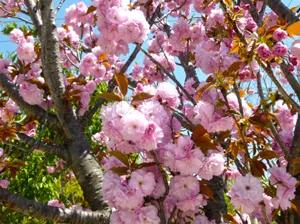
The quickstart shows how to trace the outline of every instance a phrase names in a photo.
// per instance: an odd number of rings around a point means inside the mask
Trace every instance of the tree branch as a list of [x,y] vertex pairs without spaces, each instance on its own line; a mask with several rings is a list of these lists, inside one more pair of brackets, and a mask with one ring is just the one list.
[[68,121],[74,119],[74,114],[69,104],[66,99],[65,94],[66,94],[62,71],[60,64],[60,55],[58,39],[55,17],[53,0],[40,0],[41,8],[42,19],[43,23],[42,30],[40,37],[42,49],[42,63],[46,81],[49,87],[54,104],[54,106],[59,122],[60,122],[65,133],[68,138],[72,138],[72,132],[77,130],[71,130],[68,126]]
[[31,116],[35,119],[39,121],[41,123],[45,123],[47,118],[47,123],[49,128],[52,129],[52,128],[56,128],[60,129],[60,128],[57,117],[54,115],[48,113],[48,116],[46,111],[40,107],[36,105],[31,105],[25,102],[21,96],[19,94],[17,87],[13,84],[11,82],[6,76],[5,74],[1,73],[0,74],[0,88],[6,92],[13,101],[25,111],[25,113]]
[[[269,126],[271,129],[271,131],[275,139],[280,146],[285,155],[288,160],[290,159],[290,156],[287,147],[286,147],[284,142],[281,139],[274,125],[271,121],[268,121],[269,125]],[[259,95],[261,99],[264,111],[266,111],[265,100],[261,83],[261,75],[259,71],[257,74],[257,86]]]
[[286,90],[284,88],[277,79],[273,73],[272,69],[271,68],[267,66],[263,63],[259,61],[258,60],[259,65],[263,68],[274,83],[283,96],[284,100],[290,104],[294,110],[300,113],[300,108],[299,106],[292,97],[290,97]]
[[180,89],[189,99],[195,106],[196,104],[196,103],[192,96],[187,92],[176,78],[164,67],[157,61],[145,50],[138,44],[137,45],[139,48],[150,60],[151,61],[167,75]]
[[55,13],[56,15],[58,11],[59,11],[63,4],[66,0],[60,0],[60,1],[55,11]]
[[51,221],[56,222],[66,223],[87,224],[96,224],[100,223],[107,224],[109,223],[110,212],[108,210],[104,210],[100,212],[89,212],[74,210],[63,208],[59,208],[50,206],[33,201],[29,200],[18,195],[10,192],[0,187],[0,203],[9,209],[19,212],[26,215]]
[[38,148],[48,153],[53,154],[66,161],[67,161],[68,156],[66,150],[62,147],[56,145],[43,142],[40,142],[31,137],[27,136],[26,134],[20,133],[16,133],[18,137],[20,140],[21,141],[26,144],[33,148]]
[[31,17],[31,19],[39,34],[39,35],[41,34],[42,26],[41,14],[39,10],[38,11],[37,1],[33,0],[24,0],[24,2],[27,8],[29,16]]
[[280,1],[282,0],[268,0],[268,5],[280,18],[286,21],[291,24],[299,20],[299,18],[286,6]]
[[295,75],[294,75],[288,70],[288,66],[283,62],[280,66],[286,78],[291,86],[295,92],[299,100],[300,100],[300,85],[298,81],[295,77]]

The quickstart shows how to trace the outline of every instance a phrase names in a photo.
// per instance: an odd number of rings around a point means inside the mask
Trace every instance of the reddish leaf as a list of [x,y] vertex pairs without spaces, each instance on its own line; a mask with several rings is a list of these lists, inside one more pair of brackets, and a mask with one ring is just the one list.
[[234,141],[236,142],[233,142],[231,143],[227,152],[232,154],[233,158],[236,159],[239,151],[238,142]]
[[212,149],[217,149],[215,144],[212,141],[209,135],[202,125],[197,125],[194,130],[193,133],[192,138],[196,145],[197,146],[202,149],[207,150],[205,151]]
[[119,160],[125,165],[128,167],[129,166],[129,162],[126,155],[119,151],[115,150],[116,151],[110,151],[109,153],[110,155],[115,157]]
[[107,93],[102,93],[98,96],[101,98],[108,99],[106,100],[118,101],[122,101],[122,98],[120,96],[113,93],[105,92]]
[[251,160],[253,161],[250,161],[251,172],[253,176],[258,177],[262,177],[264,174],[264,170],[266,170],[267,169],[265,164],[263,162],[255,160]]
[[9,167],[11,174],[12,178],[14,179],[16,175],[16,173],[20,171],[20,169],[12,166],[13,167]]
[[149,99],[153,97],[154,96],[148,93],[142,92],[140,93],[139,93],[132,97],[132,101],[137,101],[142,100]]
[[240,67],[241,63],[242,64],[244,63],[242,61],[238,61],[233,63],[232,63],[227,70],[231,73],[233,73],[237,71]]
[[137,169],[140,169],[146,167],[150,167],[158,164],[154,163],[156,162],[151,162],[149,163],[145,163],[139,164],[137,165]]
[[115,75],[115,79],[117,83],[118,87],[119,85],[120,90],[124,97],[125,96],[126,96],[128,89],[128,81],[127,77],[123,74],[116,73]]
[[300,200],[292,200],[291,203],[291,205],[294,211],[295,211],[299,214],[297,215],[300,215]]
[[276,152],[269,150],[265,150],[267,151],[263,151],[258,154],[257,157],[259,157],[263,159],[272,159],[280,157],[275,153]]
[[111,170],[120,176],[125,175],[129,174],[128,173],[128,168],[126,167],[114,167],[109,170]]
[[214,200],[215,201],[212,190],[211,189],[211,188],[201,181],[200,182],[200,193],[205,195]]
[[87,11],[86,15],[96,10],[97,8],[94,6],[90,6]]
[[239,224],[238,223],[232,215],[228,214],[225,214],[223,215],[224,219],[225,219],[235,224]]

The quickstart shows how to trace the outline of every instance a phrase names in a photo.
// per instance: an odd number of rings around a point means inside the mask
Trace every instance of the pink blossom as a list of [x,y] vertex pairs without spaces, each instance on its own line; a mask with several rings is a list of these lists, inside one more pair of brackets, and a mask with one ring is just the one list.
[[10,112],[14,114],[18,112],[20,109],[20,107],[11,99],[10,99],[6,102],[5,107],[6,108],[10,111]]
[[103,82],[104,81],[106,81],[110,79],[112,77],[105,77],[105,74],[107,74],[107,71],[105,66],[101,64],[96,64],[98,65],[95,65],[93,69],[90,73],[93,77],[97,78]]
[[83,59],[79,65],[79,69],[81,73],[85,76],[89,76],[91,71],[92,71],[94,67],[96,64],[97,60],[96,56],[92,53],[88,53]]
[[96,83],[92,80],[90,81],[88,81],[85,87],[85,90],[90,94],[92,94],[96,89]]
[[170,186],[170,191],[169,196],[175,200],[176,200],[176,206],[182,210],[185,211],[195,211],[197,207],[206,205],[206,202],[201,194],[199,194],[200,190],[199,182],[196,177],[190,176],[176,176],[171,179]]
[[7,188],[9,184],[9,181],[7,180],[0,180],[0,187],[4,189],[8,189]]
[[223,12],[222,9],[218,9],[216,8],[212,10],[211,10],[208,16],[207,20],[207,24],[209,27],[216,26],[217,24],[217,23],[221,25],[225,25],[224,24],[225,17]]
[[42,94],[45,92],[37,87],[37,85],[29,83],[30,82],[24,82],[20,85],[19,90],[20,94],[26,102],[32,105],[38,105],[42,103],[43,101],[43,99]]
[[0,72],[5,73],[3,74],[8,74],[10,69],[9,70],[10,62],[10,61],[6,59],[0,59]]
[[102,132],[99,132],[93,135],[92,137],[92,141],[97,143],[106,144],[107,144],[107,143],[109,139],[105,134],[105,133],[101,131]]
[[18,44],[22,42],[23,41],[25,41],[24,33],[19,29],[16,28],[14,29],[10,32],[10,38],[12,42]]
[[296,124],[296,115],[292,115],[291,112],[286,104],[284,104],[281,102],[276,102],[275,107],[275,114],[277,118],[279,121],[281,128],[285,130],[292,131]]
[[277,208],[280,206],[281,209],[285,210],[291,207],[291,202],[289,201],[295,198],[296,184],[297,180],[288,173],[287,173],[285,168],[281,167],[273,167],[268,170],[269,171],[271,175],[269,179],[270,183],[274,185],[277,185],[277,189],[276,196],[277,194],[277,198],[273,199],[274,207]]
[[262,207],[263,205],[265,210],[267,216],[269,220],[272,220],[272,211],[274,208],[272,201],[272,197],[269,196],[265,194],[263,194],[263,198],[264,204],[262,205],[259,205],[255,211],[254,211],[252,215],[257,219],[263,224],[265,224],[267,223],[264,215],[263,216]]
[[177,144],[172,144],[170,143],[159,149],[159,157],[162,161],[165,166],[170,168],[173,172],[179,172],[183,175],[189,175],[196,174],[203,165],[204,156],[200,149],[197,148],[193,149],[193,142],[189,136],[180,136]]
[[[237,96],[233,93],[231,93],[227,95],[227,98],[226,96],[229,106],[233,109],[239,111],[239,105]],[[244,114],[244,116],[250,116],[250,115],[252,112],[251,108],[249,106],[243,97],[241,97],[242,107]]]
[[299,58],[300,56],[300,40],[295,40],[292,44],[291,50],[291,54]]
[[70,209],[79,211],[83,211],[83,207],[81,205],[77,204],[76,205],[72,205],[70,208]]
[[[279,132],[280,139],[282,140],[288,150],[291,148],[293,138],[293,134],[292,131],[284,130],[283,130]],[[275,139],[274,139],[272,143],[272,149],[279,155],[284,155],[284,154],[281,147]]]
[[274,45],[272,49],[272,53],[277,57],[280,57],[285,55],[288,51],[287,46],[281,43],[278,43]]
[[264,60],[268,59],[271,55],[271,51],[270,51],[268,46],[265,44],[260,44],[257,49],[257,52],[259,57]]
[[282,28],[278,28],[274,31],[273,35],[273,39],[278,42],[282,41],[283,40],[288,36],[286,31],[281,29]]
[[234,180],[236,180],[237,176],[238,177],[243,175],[236,169],[232,168],[228,169],[227,169],[224,174],[225,176]]
[[137,144],[139,147],[144,149],[147,151],[153,150],[157,148],[159,143],[161,143],[164,136],[163,130],[155,123],[154,122],[150,122],[147,126],[143,137],[142,138]]
[[101,160],[101,164],[104,170],[107,171],[114,167],[125,167],[125,163],[124,165],[120,160],[113,156],[108,156],[110,157],[105,157]]
[[219,132],[223,131],[232,130],[234,123],[234,119],[230,117],[221,117],[221,118],[209,124],[208,128],[207,126],[207,131],[210,132]]
[[198,173],[199,176],[204,179],[209,180],[213,178],[213,176],[218,176],[222,174],[225,168],[224,165],[224,158],[222,154],[218,153],[212,153],[209,157],[205,157],[203,163],[203,164]]
[[237,210],[241,208],[242,213],[252,213],[258,205],[258,204],[262,199],[264,190],[261,184],[259,179],[254,177],[250,174],[246,174],[246,176],[241,176],[237,177],[236,182],[232,185],[231,189],[228,194],[231,198],[231,202]]
[[55,172],[55,168],[52,166],[48,166],[47,168],[47,172],[51,174]]
[[200,68],[205,74],[209,74],[214,72],[218,68],[219,64],[220,63],[216,63],[217,60],[213,60],[218,57],[218,52],[214,50],[210,50],[206,49],[207,45],[207,43],[203,42],[205,43],[200,44],[196,47],[195,54],[196,62],[196,66]]
[[142,74],[143,66],[142,68],[139,64],[135,64],[132,69],[132,75],[131,73],[133,80],[138,81],[140,81],[143,77],[143,72]]
[[121,131],[122,135],[124,140],[138,141],[143,137],[145,132],[148,125],[148,122],[145,117],[142,113],[136,110],[134,110],[129,113],[125,114],[125,115],[121,120],[122,124],[123,122],[123,127]]
[[203,101],[200,100],[194,108],[193,111],[193,116],[192,121],[196,124],[201,124],[204,128],[208,128],[208,127],[211,122],[213,118],[214,108],[214,106],[207,102]]
[[138,189],[145,195],[150,195],[153,191],[155,187],[155,181],[154,174],[150,172],[147,172],[147,173],[143,170],[136,170],[138,171],[134,171],[131,175],[131,179],[129,181],[129,185],[127,185],[131,188]]
[[36,54],[34,50],[34,46],[33,43],[27,42],[23,42],[18,46],[17,51],[18,59],[23,60],[28,63],[29,63],[34,61],[37,55]]
[[4,157],[5,156],[4,149],[0,147],[0,158]]
[[170,184],[170,195],[176,199],[176,200],[180,200],[180,201],[197,196],[199,194],[200,190],[199,182],[196,177],[190,176],[185,176],[179,175],[181,176],[176,176],[172,177]]
[[61,208],[65,208],[64,204],[59,202],[59,200],[55,199],[51,200],[48,202],[49,207],[50,206]]
[[213,220],[209,221],[207,217],[202,215],[198,215],[191,224],[216,224],[215,220]]
[[158,214],[158,210],[155,206],[151,205],[147,205],[149,206],[142,207],[136,211],[137,218],[137,222],[135,223],[144,224],[157,224],[161,223]]
[[123,182],[121,178],[116,174],[111,171],[109,171],[104,174],[103,191],[104,195],[104,199],[107,200],[109,205],[113,207],[119,208],[132,209],[137,208],[141,206],[144,200],[143,198],[144,194],[138,189],[133,189],[128,187],[126,182]]

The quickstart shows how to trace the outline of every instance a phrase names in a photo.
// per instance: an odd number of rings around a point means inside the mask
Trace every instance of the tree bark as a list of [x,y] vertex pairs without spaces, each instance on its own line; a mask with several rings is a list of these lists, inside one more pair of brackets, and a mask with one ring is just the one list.
[[0,187],[0,204],[11,210],[19,212],[25,215],[31,216],[37,218],[45,219],[50,221],[64,223],[89,224],[100,224],[98,223],[108,224],[109,222],[110,213],[109,210],[103,210],[100,212],[88,212],[69,209],[61,208],[50,206],[33,201],[24,198],[16,194],[14,194]]

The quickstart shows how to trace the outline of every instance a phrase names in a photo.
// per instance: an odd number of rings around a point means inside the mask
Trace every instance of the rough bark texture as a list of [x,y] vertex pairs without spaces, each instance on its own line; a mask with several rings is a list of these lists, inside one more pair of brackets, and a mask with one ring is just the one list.
[[[64,131],[56,133],[65,137],[64,149],[58,146],[42,145],[43,149],[53,153],[66,160],[74,172],[83,191],[85,197],[93,210],[99,210],[99,212],[83,212],[72,210],[52,207],[28,200],[1,188],[0,189],[0,203],[12,210],[20,212],[26,215],[58,222],[71,223],[109,223],[110,210],[104,201],[101,191],[103,180],[103,174],[100,166],[91,152],[91,148],[85,136],[83,129],[86,122],[102,104],[101,102],[89,115],[82,120],[85,122],[80,122],[74,113],[65,96],[65,89],[62,72],[60,66],[59,47],[55,19],[55,11],[53,7],[53,0],[43,0],[39,1],[31,0],[24,0],[25,4],[28,10],[29,15],[37,29],[42,48],[42,59],[43,71],[52,96],[56,116],[48,113],[40,107],[27,104],[18,93],[18,89],[10,82],[4,74],[0,74],[0,88],[6,91],[13,100],[28,114],[32,116],[41,123],[45,123],[46,119],[50,127],[55,127],[57,131],[61,126]],[[224,198],[224,185],[222,177],[214,177],[209,183],[209,187],[213,190],[215,201],[209,200],[205,210],[206,214],[209,219],[214,219],[220,224],[222,214],[226,213],[226,204]],[[283,19],[291,23],[299,19],[279,0],[268,0],[268,6]],[[193,66],[189,64],[189,60],[188,55],[182,55],[179,58],[183,64],[186,74],[186,78],[193,78],[197,80],[196,72]],[[298,118],[292,149],[298,150],[300,138],[300,122]],[[259,22],[259,16],[260,16],[250,0],[243,0],[243,2],[248,3],[252,6],[251,10],[251,14],[256,22]],[[27,144],[32,145],[36,145],[35,139],[28,139],[23,135],[18,136]],[[298,82],[298,86],[292,85],[298,97],[300,94]],[[170,35],[170,26],[165,24],[166,34]],[[300,189],[297,187],[296,199],[300,199]],[[294,223],[300,223],[299,216],[295,215]],[[290,81],[294,77],[286,77]],[[138,45],[136,50],[140,49]],[[36,5],[38,1],[40,5]]]
[[1,73],[0,74],[0,89],[4,90],[9,96],[20,108],[24,110],[26,114],[31,116],[35,119],[39,121],[41,123],[46,123],[46,119],[49,128],[59,128],[58,121],[58,119],[52,114],[47,113],[45,110],[40,107],[36,105],[31,105],[25,102],[21,96],[19,94],[18,88],[9,80],[5,74]]
[[75,175],[76,175],[78,181],[84,193],[86,199],[93,210],[99,210],[106,209],[107,207],[106,203],[104,203],[102,192],[103,174],[100,166],[91,152],[91,149],[89,144],[85,137],[83,131],[82,133],[79,128],[77,139],[69,143],[68,148],[69,158],[70,158],[69,162]]
[[283,4],[281,0],[268,0],[268,6],[281,18],[290,23],[290,24],[295,22],[300,19],[287,7],[287,6]]
[[208,183],[208,185],[212,191],[215,200],[209,199],[207,204],[204,208],[205,214],[208,218],[209,220],[213,220],[217,221],[215,222],[220,224],[222,216],[227,213],[227,206],[224,197],[224,191],[225,187],[224,186],[224,181],[222,177],[220,176],[214,176]]
[[3,205],[9,209],[22,213],[25,215],[31,216],[37,218],[45,219],[51,221],[63,223],[89,224],[97,224],[102,223],[104,224],[109,223],[110,211],[108,210],[103,210],[100,212],[90,212],[80,211],[62,208],[53,207],[26,199],[18,195],[12,193],[4,189],[0,188],[0,204]]
[[64,160],[68,160],[68,156],[65,148],[59,147],[61,146],[53,145],[48,143],[40,142],[25,134],[21,133],[17,133],[18,138],[24,143],[28,145],[32,148],[38,148],[50,154],[53,154]]

